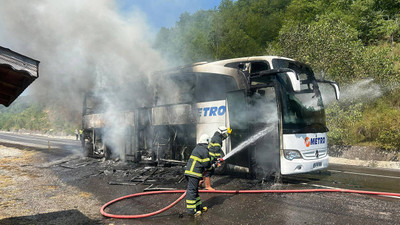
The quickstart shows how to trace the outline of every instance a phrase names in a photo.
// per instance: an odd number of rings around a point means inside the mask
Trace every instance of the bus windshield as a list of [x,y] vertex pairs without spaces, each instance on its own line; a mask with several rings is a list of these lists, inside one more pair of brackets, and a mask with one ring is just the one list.
[[324,108],[321,95],[315,78],[311,70],[303,70],[303,73],[296,73],[297,78],[296,82],[299,82],[299,87],[293,89],[291,78],[293,79],[294,77],[285,72],[276,74],[276,76],[267,75],[255,78],[252,79],[251,85],[254,92],[260,88],[273,85],[273,83],[277,83],[276,87],[281,97],[283,132],[284,134],[303,133],[310,133],[327,132]]
[[292,84],[287,73],[278,73],[277,77],[279,85],[281,85],[282,106],[283,128],[283,133],[289,134],[292,133],[305,133],[328,132],[326,125],[324,107],[318,85],[312,73],[303,73],[297,74],[300,81],[300,90],[293,90]]

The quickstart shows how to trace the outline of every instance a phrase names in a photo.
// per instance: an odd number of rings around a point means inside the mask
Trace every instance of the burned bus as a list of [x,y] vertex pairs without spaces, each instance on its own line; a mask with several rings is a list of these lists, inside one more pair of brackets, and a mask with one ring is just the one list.
[[[226,154],[261,130],[268,128],[268,132],[261,138],[227,160],[228,168],[239,167],[247,168],[252,175],[263,176],[272,172],[278,172],[282,175],[308,172],[328,167],[327,136],[328,129],[326,125],[324,106],[318,83],[326,83],[332,85],[338,99],[340,90],[335,82],[318,80],[309,66],[288,58],[272,56],[259,56],[224,60],[209,63],[203,62],[153,74],[157,83],[151,86],[152,97],[147,105],[138,107],[126,105],[118,110],[118,119],[106,122],[105,115],[100,106],[104,103],[100,97],[93,94],[87,94],[84,101],[82,126],[84,133],[83,146],[88,156],[107,157],[114,151],[124,160],[162,163],[166,161],[183,162],[187,160],[201,135],[205,133],[211,136],[221,124],[232,129],[232,134],[223,144],[223,150]],[[106,138],[112,123],[118,123],[118,127],[124,131],[117,140]]]

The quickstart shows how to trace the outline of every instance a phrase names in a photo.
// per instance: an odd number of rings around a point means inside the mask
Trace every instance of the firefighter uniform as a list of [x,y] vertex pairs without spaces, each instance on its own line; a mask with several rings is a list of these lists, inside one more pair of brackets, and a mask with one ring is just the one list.
[[[224,154],[222,150],[222,141],[228,137],[232,130],[229,128],[224,127],[226,126],[220,126],[211,139],[208,146],[211,163],[216,165],[218,168],[221,164],[217,162],[219,158],[223,158]],[[204,177],[202,182],[201,180],[202,185],[204,182],[205,186],[205,190],[215,190],[211,185],[211,177],[214,173],[215,169],[214,170],[214,166],[211,170],[204,174]]]
[[210,141],[210,142],[208,146],[211,163],[215,163],[216,162],[218,158],[223,158],[224,156],[224,154],[222,150],[222,145],[223,137],[220,132],[215,132],[213,136]]
[[201,211],[207,209],[202,207],[202,203],[198,194],[199,182],[202,178],[205,171],[210,169],[212,166],[209,155],[209,152],[207,148],[208,144],[206,143],[200,143],[194,148],[186,166],[185,173],[188,183],[186,194],[187,211],[191,214],[201,214]]

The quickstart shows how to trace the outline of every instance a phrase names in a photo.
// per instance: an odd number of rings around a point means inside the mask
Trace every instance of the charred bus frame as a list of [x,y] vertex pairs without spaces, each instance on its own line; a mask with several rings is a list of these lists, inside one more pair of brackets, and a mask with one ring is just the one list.
[[[321,94],[317,82],[331,84],[335,89],[337,99],[340,93],[336,82],[316,80],[314,74],[309,66],[287,58],[271,56],[261,56],[225,60],[208,63],[200,63],[154,74],[159,83],[153,86],[154,98],[149,107],[128,108],[120,112],[122,125],[126,131],[121,139],[120,150],[120,157],[125,160],[140,161],[148,161],[161,163],[167,160],[186,161],[201,134],[206,133],[211,135],[219,125],[230,126],[234,131],[232,137],[225,141],[223,150],[227,153],[253,133],[265,126],[273,126],[272,132],[262,139],[231,159],[228,163],[249,168],[253,174],[260,170],[263,175],[272,171],[288,174],[307,172],[327,167],[328,163],[325,115]],[[91,110],[88,104],[93,95],[86,95],[83,111],[83,121],[84,139],[82,143],[88,155],[103,157],[108,155],[109,145],[104,142],[104,135],[108,128],[104,122],[103,113],[95,110],[95,103]],[[170,86],[165,87],[168,82],[176,89],[171,97]]]

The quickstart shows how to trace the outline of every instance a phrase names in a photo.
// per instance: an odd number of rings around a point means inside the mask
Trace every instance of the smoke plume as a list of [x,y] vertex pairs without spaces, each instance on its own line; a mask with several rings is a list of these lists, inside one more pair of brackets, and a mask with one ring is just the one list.
[[[33,0],[29,1],[11,0],[0,0],[0,45],[41,61],[39,79],[34,82],[29,89],[30,94],[37,96],[43,101],[63,105],[69,110],[81,112],[84,93],[91,90],[96,95],[104,98],[105,105],[104,109],[110,121],[114,121],[120,115],[116,111],[128,102],[132,105],[143,106],[149,97],[146,90],[152,80],[150,75],[156,70],[160,70],[164,64],[158,53],[150,47],[151,33],[142,14],[137,11],[132,11],[129,17],[122,17],[118,12],[116,2],[107,0],[89,0],[85,1],[75,0],[62,1],[46,0]],[[115,89],[119,90],[117,94],[107,95],[103,93],[103,89]],[[108,137],[120,136],[117,124]]]

